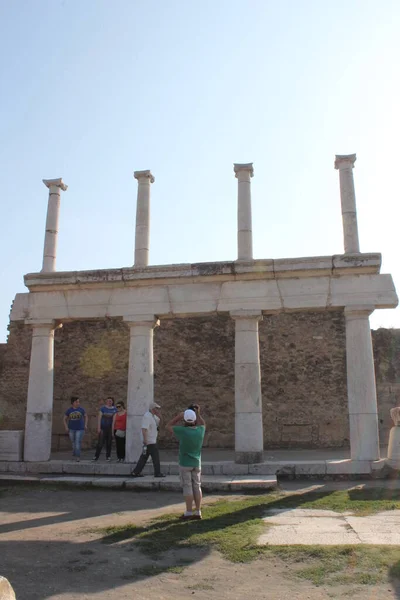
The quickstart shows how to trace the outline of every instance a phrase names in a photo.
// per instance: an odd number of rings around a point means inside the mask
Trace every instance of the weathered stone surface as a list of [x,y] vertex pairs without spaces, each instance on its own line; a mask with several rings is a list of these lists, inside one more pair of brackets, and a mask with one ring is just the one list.
[[4,431],[0,431],[0,461],[21,461],[23,458],[23,446],[24,432],[22,431],[2,430]]
[[[323,313],[297,313],[265,316],[259,326],[265,448],[348,446],[348,424],[345,373],[344,320],[341,312]],[[234,447],[234,321],[228,317],[215,317],[192,319],[163,320],[155,332],[154,348],[155,362],[155,396],[163,405],[164,419],[168,419],[178,408],[196,400],[204,407],[208,428],[205,444],[211,447]],[[128,366],[129,332],[125,323],[118,319],[107,319],[103,322],[87,321],[67,323],[55,333],[55,380],[53,422],[53,449],[70,449],[70,442],[62,427],[62,414],[69,405],[69,396],[76,393],[81,396],[83,405],[89,413],[89,432],[83,437],[83,447],[92,447],[96,440],[96,413],[104,397],[109,393],[126,402]],[[31,338],[31,332],[21,324],[12,323],[6,350],[0,351],[0,408],[2,429],[24,429]],[[400,331],[379,329],[373,335],[381,443],[387,444],[391,423],[389,410],[400,402]],[[306,426],[308,439],[292,437],[287,439],[290,426]],[[160,442],[162,446],[177,447],[176,443],[161,427]]]
[[[348,424],[345,373],[344,320],[341,312],[297,313],[264,316],[259,326],[265,448],[348,446]],[[180,409],[195,401],[202,405],[207,423],[205,446],[233,448],[234,444],[234,321],[227,315],[200,318],[163,320],[154,333],[155,398],[162,404],[164,423]],[[96,442],[97,411],[107,394],[126,402],[128,373],[129,329],[119,318],[102,321],[80,321],[67,323],[55,333],[55,358],[53,424],[53,446],[55,450],[70,449],[70,442],[63,429],[62,415],[69,406],[69,395],[78,394],[89,416],[89,432],[84,435],[82,448],[93,447]],[[24,427],[30,346],[30,330],[18,324],[12,324],[0,384],[0,404],[3,417],[2,428],[13,429]],[[178,448],[175,440],[161,427],[160,446]]]
[[387,457],[390,461],[390,465],[393,467],[397,466],[398,469],[400,466],[400,426],[394,426],[390,431],[388,447]]

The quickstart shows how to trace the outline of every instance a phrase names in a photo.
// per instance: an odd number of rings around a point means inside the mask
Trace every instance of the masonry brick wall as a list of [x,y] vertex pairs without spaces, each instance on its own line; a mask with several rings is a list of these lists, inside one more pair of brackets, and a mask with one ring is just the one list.
[[389,412],[392,407],[400,405],[400,330],[396,329],[380,329],[373,332],[373,337],[375,364],[375,368],[377,387],[379,424],[381,445],[387,446],[390,430],[393,425]]
[[[260,325],[260,352],[262,377],[265,448],[348,446],[348,424],[345,375],[345,334],[343,312],[315,312],[265,316]],[[208,425],[206,446],[230,448],[234,446],[234,322],[226,315],[200,318],[164,320],[154,334],[155,398],[163,404],[164,420],[168,419],[178,410],[195,401],[203,406]],[[53,449],[70,448],[63,431],[62,416],[69,403],[69,395],[78,394],[89,415],[90,434],[84,437],[86,446],[93,446],[96,438],[96,416],[103,399],[109,394],[125,401],[127,393],[129,330],[121,319],[110,319],[103,321],[84,321],[67,323],[55,332],[55,370],[53,432]],[[1,428],[23,429],[24,425],[31,336],[29,328],[11,323],[6,355],[2,359],[3,371],[0,381],[0,411],[4,416]],[[165,447],[173,444],[169,435],[161,427],[160,444]]]
[[0,429],[24,429],[25,421],[27,388],[28,384],[29,368],[31,344],[31,333],[29,329],[22,324],[12,324],[10,327],[10,332],[7,343],[7,349],[3,356],[0,377]]

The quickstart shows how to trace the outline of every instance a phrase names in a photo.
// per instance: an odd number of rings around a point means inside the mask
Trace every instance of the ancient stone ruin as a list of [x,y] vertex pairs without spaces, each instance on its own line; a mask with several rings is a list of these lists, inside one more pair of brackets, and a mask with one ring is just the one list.
[[61,418],[71,394],[77,393],[91,409],[94,424],[99,403],[108,393],[128,401],[127,460],[132,463],[140,453],[140,423],[143,414],[154,397],[163,404],[166,415],[195,400],[204,405],[208,424],[206,445],[234,449],[236,463],[262,463],[264,448],[306,447],[313,448],[349,446],[353,461],[376,461],[380,458],[376,386],[369,316],[376,309],[397,307],[398,300],[391,275],[380,273],[382,255],[360,253],[353,174],[356,155],[336,156],[335,167],[339,172],[344,244],[344,253],[331,256],[284,259],[253,259],[251,192],[252,164],[234,164],[234,172],[238,182],[237,261],[149,266],[150,190],[155,178],[150,171],[134,172],[138,185],[134,266],[125,268],[88,271],[56,272],[56,258],[60,197],[67,187],[61,179],[45,180],[49,195],[42,270],[23,277],[29,292],[16,295],[11,312],[10,331],[0,388],[4,417],[1,429],[21,429],[24,421],[24,461],[49,461],[52,448],[62,448]]

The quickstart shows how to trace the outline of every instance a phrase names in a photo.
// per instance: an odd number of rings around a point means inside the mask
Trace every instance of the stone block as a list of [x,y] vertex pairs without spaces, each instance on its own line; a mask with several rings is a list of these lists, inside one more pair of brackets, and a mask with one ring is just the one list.
[[76,476],[77,477],[72,476],[60,475],[62,476],[48,477],[40,477],[40,482],[50,484],[61,484],[75,486],[91,486],[94,479],[94,477]]
[[72,461],[70,462],[64,462],[62,468],[62,472],[66,474],[74,474],[95,475],[95,463],[81,462],[76,462]]
[[294,462],[295,474],[297,476],[320,475],[326,475],[326,461],[321,460],[319,461],[298,461]]
[[382,260],[380,254],[372,254],[365,253],[361,254],[350,255],[352,254],[336,255],[333,256],[333,273],[335,276],[340,275],[348,275],[350,270],[352,274],[356,273],[365,274],[370,273],[379,274]]
[[92,482],[92,486],[95,487],[114,489],[122,488],[124,486],[125,480],[120,477],[109,478],[105,477],[101,477],[97,478],[93,478]]
[[333,307],[345,306],[349,307],[354,306],[373,305],[377,308],[389,308],[397,306],[398,300],[393,281],[391,275],[358,275],[346,277],[334,277],[331,281],[331,297],[329,305]]
[[279,278],[288,277],[306,277],[311,274],[316,275],[315,271],[318,271],[318,276],[326,276],[331,274],[332,266],[332,256],[317,256],[315,257],[286,258],[274,260],[274,269],[275,277]]
[[13,321],[24,321],[28,314],[29,316],[29,311],[30,293],[19,293],[15,296],[10,315],[10,319]]
[[107,475],[111,476],[119,474],[118,473],[118,468],[119,464],[110,462],[104,463],[99,462],[95,462],[93,463],[94,469],[94,474],[97,475]]
[[281,310],[282,304],[276,281],[272,280],[260,281],[251,281],[223,282],[221,289],[221,293],[217,308],[220,312],[238,310],[242,309],[253,310],[261,310],[267,308],[270,310]]
[[41,462],[33,463],[35,462],[26,463],[26,473],[38,474],[61,473],[63,472],[63,465],[62,461],[48,461],[46,462]]
[[197,284],[175,285],[169,286],[169,293],[171,312],[176,315],[181,314],[192,314],[212,312],[216,311],[220,293],[220,284],[210,283],[199,283]]
[[38,476],[22,474],[1,473],[0,476],[0,480],[3,481],[7,481],[28,482],[38,482],[42,479]]
[[281,294],[282,302],[285,309],[294,309],[298,310],[312,308],[325,308],[327,304],[330,281],[330,277],[312,277],[304,279],[280,279],[278,282],[278,287]]
[[230,491],[230,485],[232,481],[233,477],[231,476],[207,477],[202,477],[202,487],[203,491],[210,493],[215,492]]
[[252,464],[248,465],[249,467],[249,475],[275,475],[281,466],[281,463],[277,462],[265,462],[257,464]]
[[385,468],[385,467],[387,460],[386,458],[383,458],[378,460],[370,462],[371,470],[372,471],[379,471]]
[[133,478],[125,480],[125,485],[126,489],[150,490],[160,490],[160,479],[146,478]]
[[240,464],[231,462],[227,462],[222,465],[222,474],[225,475],[247,475],[249,472],[249,464]]
[[[179,475],[179,465],[174,463],[169,465],[168,473],[171,475]],[[165,469],[163,465],[161,469],[163,473],[167,474],[167,472]],[[202,469],[203,470],[204,468],[204,464],[203,462]]]
[[352,474],[351,459],[345,459],[341,460],[326,460],[326,475],[347,475]]
[[[7,465],[7,472],[14,473],[25,473],[27,469],[27,465],[30,463],[20,462],[9,462],[3,464]],[[1,467],[2,463],[0,463]]]
[[23,457],[23,449],[24,431],[1,430],[0,433],[0,461],[22,461]]
[[219,461],[215,463],[211,463],[203,462],[202,465],[202,474],[207,475],[219,476],[223,474],[225,464],[229,464],[229,461]]
[[371,461],[355,460],[351,460],[351,474],[356,475],[361,475],[370,474],[371,472]]
[[276,477],[269,477],[265,476],[257,477],[253,476],[243,477],[237,476],[232,479],[230,484],[230,488],[232,491],[249,490],[247,491],[256,490],[269,490],[277,488],[277,481]]
[[182,491],[182,489],[179,477],[175,476],[167,476],[166,478],[162,479],[161,478],[159,483],[160,487],[160,490],[169,491],[183,492]]

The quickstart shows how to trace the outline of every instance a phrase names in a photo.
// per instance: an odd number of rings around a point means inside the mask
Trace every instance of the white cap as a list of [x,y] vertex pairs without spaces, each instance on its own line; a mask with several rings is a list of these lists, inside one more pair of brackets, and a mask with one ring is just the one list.
[[161,406],[155,402],[151,402],[149,406],[149,410],[157,409],[161,409]]
[[191,409],[187,409],[184,413],[184,418],[185,422],[192,423],[194,423],[196,420],[196,412]]

